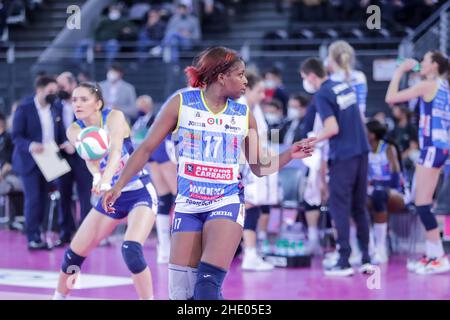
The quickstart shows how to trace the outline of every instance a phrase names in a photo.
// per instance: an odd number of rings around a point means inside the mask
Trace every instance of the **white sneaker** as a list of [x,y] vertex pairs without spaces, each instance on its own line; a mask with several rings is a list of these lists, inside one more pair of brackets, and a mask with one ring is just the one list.
[[245,254],[244,252],[244,257],[242,263],[242,270],[255,271],[269,271],[274,269],[274,266],[270,263],[266,261],[265,262],[262,258],[255,254]]
[[349,259],[349,262],[352,266],[356,265],[360,265],[362,260],[362,255],[360,251],[353,253],[355,251],[352,251],[352,253]]
[[329,269],[336,265],[339,259],[339,254],[337,250],[336,251],[330,252],[326,254],[325,253],[325,258],[323,259],[322,264],[324,268]]
[[376,265],[380,264],[384,264],[388,262],[388,258],[389,259],[386,251],[384,250],[378,250],[380,251],[375,251],[375,252],[371,259],[371,262]]
[[450,263],[447,257],[448,256],[442,256],[441,258],[437,258],[429,259],[428,264],[424,265],[418,267],[415,272],[418,274],[423,275],[435,274],[442,273],[450,271]]
[[330,268],[326,268],[324,272],[326,276],[336,276],[345,277],[354,275],[354,271],[352,267],[343,267],[337,264]]
[[414,260],[408,259],[407,264],[407,270],[411,272],[416,272],[416,270],[425,266],[429,263],[429,259],[425,256],[424,256],[419,260]]
[[370,263],[366,263],[359,267],[358,272],[360,273],[369,275],[375,273],[375,266]]
[[170,252],[170,247],[157,245],[157,263],[160,264],[166,264],[169,262]]

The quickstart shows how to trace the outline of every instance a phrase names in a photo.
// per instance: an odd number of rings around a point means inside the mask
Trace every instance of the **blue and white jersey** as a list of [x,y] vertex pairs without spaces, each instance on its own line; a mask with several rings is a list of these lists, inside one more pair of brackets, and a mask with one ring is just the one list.
[[352,70],[350,74],[347,76],[344,70],[337,72],[330,75],[330,80],[337,82],[347,82],[352,88],[356,92],[357,98],[357,104],[360,111],[365,116],[366,108],[366,103],[368,90],[366,77],[362,71]]
[[[134,150],[132,141],[130,137],[126,137],[123,141],[120,163],[113,177],[111,182],[111,186],[114,186],[119,179],[120,175],[124,168],[127,162]],[[137,175],[133,176],[126,186],[122,190],[122,192],[137,190],[144,187],[144,185],[140,178],[145,175],[149,175],[143,168]],[[112,110],[110,109],[103,109],[102,112],[101,126],[109,135],[109,130],[107,124],[107,118]],[[108,162],[109,154],[100,160],[99,167],[101,174],[104,172]],[[87,128],[83,121],[77,119],[76,124],[82,129]]]
[[386,151],[389,145],[389,144],[384,141],[380,141],[379,145],[376,151],[369,153],[369,164],[368,177],[369,181],[375,184],[380,183],[385,183],[389,185],[391,179],[391,175],[390,164],[387,155]]
[[201,90],[196,89],[181,91],[177,126],[174,132],[178,141],[178,191],[175,212],[196,213],[209,211],[233,203],[242,203],[243,188],[240,182],[239,169],[239,162],[241,154],[241,145],[248,132],[249,114],[249,109],[246,104],[241,104],[229,99],[223,111],[216,114],[209,109],[206,103]]
[[419,132],[419,140],[420,150],[431,146],[446,150],[450,149],[450,140],[449,136],[450,132],[450,101],[449,97],[450,93],[449,85],[447,80],[440,79],[438,83],[438,89],[433,99],[428,102],[421,98],[420,99],[420,109]]

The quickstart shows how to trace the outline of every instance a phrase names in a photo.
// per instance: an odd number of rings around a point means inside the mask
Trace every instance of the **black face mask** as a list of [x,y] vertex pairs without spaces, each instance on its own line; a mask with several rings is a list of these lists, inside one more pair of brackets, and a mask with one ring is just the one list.
[[187,18],[187,14],[182,14],[180,15],[181,19],[185,20]]
[[71,96],[69,92],[62,90],[58,92],[58,97],[62,100],[66,100],[70,99]]
[[51,105],[56,101],[57,97],[57,95],[55,94],[50,94],[46,96],[45,99],[46,102]]

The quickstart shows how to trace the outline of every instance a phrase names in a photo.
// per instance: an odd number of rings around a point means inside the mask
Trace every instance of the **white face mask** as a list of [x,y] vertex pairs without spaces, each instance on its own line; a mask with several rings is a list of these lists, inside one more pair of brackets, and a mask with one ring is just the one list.
[[288,109],[287,116],[289,120],[295,120],[299,119],[301,115],[299,110],[297,108],[291,107],[289,108]]
[[274,89],[276,86],[276,84],[274,80],[265,80],[264,83],[266,88],[269,89]]
[[265,116],[266,120],[270,126],[271,125],[272,125],[280,123],[281,117],[274,113],[266,113]]
[[109,19],[114,21],[119,19],[121,16],[121,15],[120,11],[119,11],[113,10],[115,11],[111,11],[109,14]]
[[111,82],[114,82],[119,79],[119,74],[117,72],[113,71],[108,71],[107,76],[107,80]]
[[308,80],[304,79],[303,80],[303,87],[306,92],[310,94],[314,94],[317,91]]

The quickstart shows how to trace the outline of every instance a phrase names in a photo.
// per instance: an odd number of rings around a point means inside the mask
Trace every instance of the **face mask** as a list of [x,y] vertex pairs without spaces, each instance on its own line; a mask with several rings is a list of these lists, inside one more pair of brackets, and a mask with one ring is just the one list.
[[187,14],[182,14],[180,15],[181,19],[186,19],[187,18]]
[[276,84],[274,80],[265,80],[265,82],[264,83],[266,88],[269,89],[274,89],[276,86]]
[[70,99],[71,95],[66,91],[62,90],[58,92],[58,97],[62,100],[66,100]]
[[267,121],[269,125],[274,125],[280,123],[281,119],[281,117],[276,114],[272,113],[266,113],[265,115],[266,121]]
[[113,82],[119,79],[119,74],[117,72],[113,71],[108,71],[107,76],[107,80],[111,82]]
[[50,94],[46,96],[45,99],[46,103],[47,103],[51,105],[56,101],[57,97],[57,95],[55,94]]
[[303,87],[306,92],[310,94],[314,94],[317,90],[313,87],[311,83],[305,79],[303,79]]
[[119,19],[121,17],[121,13],[118,11],[111,11],[109,14],[109,19],[114,21]]
[[300,118],[300,112],[297,108],[291,107],[287,109],[289,110],[288,111],[287,116],[289,120],[296,120]]

